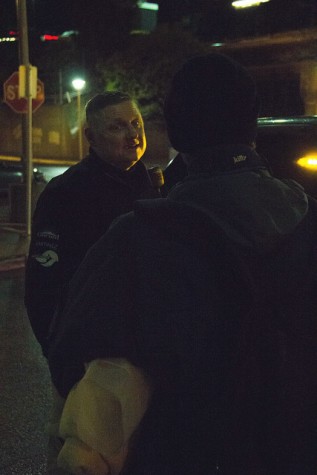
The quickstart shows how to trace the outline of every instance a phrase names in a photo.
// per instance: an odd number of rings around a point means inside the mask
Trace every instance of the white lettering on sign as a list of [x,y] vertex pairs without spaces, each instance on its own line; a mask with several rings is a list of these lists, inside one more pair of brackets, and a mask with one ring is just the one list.
[[6,88],[6,98],[11,101],[16,99],[17,97],[18,99],[18,85],[8,85]]

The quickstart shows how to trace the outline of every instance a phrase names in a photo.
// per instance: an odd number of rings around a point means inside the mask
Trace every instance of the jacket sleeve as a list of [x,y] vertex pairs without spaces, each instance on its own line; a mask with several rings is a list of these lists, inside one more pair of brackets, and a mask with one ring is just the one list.
[[48,335],[53,316],[67,280],[68,268],[66,243],[68,242],[67,217],[61,199],[49,190],[45,190],[40,197],[34,214],[30,247],[26,266],[25,285],[25,303],[29,319],[35,336],[42,348],[43,354],[47,356]]
[[97,358],[109,358],[124,357],[135,364],[134,358],[135,348],[132,328],[136,317],[136,311],[131,290],[132,268],[130,247],[127,243],[128,229],[118,233],[116,226],[108,231],[89,251],[71,280],[68,291],[65,305],[57,311],[56,318],[57,324],[51,341],[48,361],[52,380],[60,395],[65,398],[75,383],[80,380],[84,372],[84,364]]

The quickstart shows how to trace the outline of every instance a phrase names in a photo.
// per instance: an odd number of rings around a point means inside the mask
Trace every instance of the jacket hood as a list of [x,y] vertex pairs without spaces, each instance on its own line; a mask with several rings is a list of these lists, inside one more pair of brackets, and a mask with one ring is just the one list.
[[236,147],[234,157],[246,156],[246,160],[236,168],[226,166],[224,172],[215,166],[219,160],[219,152],[230,157],[221,162],[228,165],[232,150],[216,150],[216,160],[211,159],[207,161],[195,160],[189,168],[189,175],[184,181],[173,188],[169,194],[169,199],[194,205],[210,215],[220,226],[228,237],[237,243],[262,253],[272,250],[283,240],[290,235],[306,216],[308,209],[308,198],[303,188],[293,180],[281,180],[272,176],[258,155],[251,149],[245,147],[239,151]]

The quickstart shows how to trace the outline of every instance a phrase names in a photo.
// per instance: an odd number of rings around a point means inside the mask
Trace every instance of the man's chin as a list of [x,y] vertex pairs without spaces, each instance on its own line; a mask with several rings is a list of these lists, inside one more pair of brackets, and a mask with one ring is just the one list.
[[134,160],[136,161],[130,162],[130,163],[126,165],[124,169],[127,171],[134,167],[138,161],[139,159]]
[[134,166],[141,158],[144,155],[142,154],[134,154],[134,156],[124,157],[123,157],[121,162],[120,163],[122,169],[128,170]]
[[131,169],[139,160],[139,158],[138,157],[134,157],[134,159],[131,159],[123,160],[119,162],[117,162],[116,166],[121,169],[127,171]]

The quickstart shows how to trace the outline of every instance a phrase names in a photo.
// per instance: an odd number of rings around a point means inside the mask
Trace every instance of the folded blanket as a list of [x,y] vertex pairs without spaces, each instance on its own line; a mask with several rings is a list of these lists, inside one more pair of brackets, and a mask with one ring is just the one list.
[[78,439],[72,438],[71,437],[66,439],[65,443],[58,457],[58,466],[69,472],[74,474],[97,475],[109,475],[112,473],[108,463],[104,460],[98,452],[92,449]]
[[66,440],[57,460],[58,465],[71,473],[77,474],[82,473],[96,475],[118,474],[122,470],[128,450],[129,439],[137,427],[147,408],[150,396],[150,388],[140,370],[133,366],[125,360],[115,359],[111,360],[96,360],[90,363],[83,378],[71,391],[66,400],[59,426],[59,435]]

